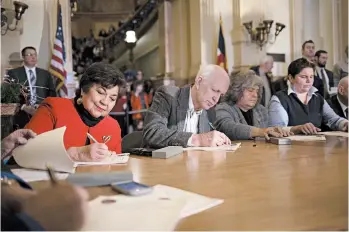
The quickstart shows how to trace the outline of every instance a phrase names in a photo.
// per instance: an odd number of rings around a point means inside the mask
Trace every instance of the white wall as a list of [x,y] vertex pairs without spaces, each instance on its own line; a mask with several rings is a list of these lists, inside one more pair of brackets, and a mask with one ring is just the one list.
[[[242,23],[247,22],[252,20],[254,29],[260,21],[269,19],[274,21],[270,34],[272,35],[272,42],[274,39],[275,27],[275,23],[278,22],[285,24],[286,26],[276,39],[274,44],[267,44],[261,52],[256,44],[243,43],[242,48],[242,65],[253,65],[258,64],[261,57],[268,53],[278,53],[285,54],[286,63],[274,63],[273,75],[282,75],[286,74],[287,66],[291,60],[290,56],[291,50],[290,25],[290,11],[289,0],[244,0],[240,2],[240,12]],[[247,31],[244,28],[244,41],[249,39]]]
[[[8,31],[6,35],[1,36],[1,46],[2,50],[1,59],[2,57],[1,66],[1,73],[5,74],[5,69],[9,67],[8,63],[8,59],[11,54],[16,52],[20,53],[21,49],[27,46],[32,46],[37,49],[38,57],[38,67],[47,69],[51,58],[52,42],[55,35],[57,18],[56,13],[56,8],[57,0],[22,0],[22,2],[26,3],[29,7],[23,16],[19,26],[20,31]],[[71,44],[70,11],[69,0],[59,0],[62,6],[63,22],[63,26],[67,59],[66,68],[68,71],[72,71],[71,58]],[[6,0],[2,2],[4,7],[13,9],[13,5],[12,0]]]
[[233,28],[232,11],[232,0],[201,0],[201,60],[202,64],[207,64],[216,63],[217,56],[217,52],[219,27],[219,19],[221,14],[222,22],[222,28],[225,41],[225,45],[227,60],[227,67],[229,72],[231,71],[234,64],[233,51],[231,32]]

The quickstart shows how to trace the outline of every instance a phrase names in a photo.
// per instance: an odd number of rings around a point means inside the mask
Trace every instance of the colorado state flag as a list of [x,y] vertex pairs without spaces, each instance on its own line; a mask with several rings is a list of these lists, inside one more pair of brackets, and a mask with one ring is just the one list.
[[219,35],[218,39],[217,56],[217,62],[216,64],[221,66],[222,67],[227,71],[228,71],[227,68],[226,54],[225,49],[225,44],[222,27],[222,20],[220,16],[219,27]]

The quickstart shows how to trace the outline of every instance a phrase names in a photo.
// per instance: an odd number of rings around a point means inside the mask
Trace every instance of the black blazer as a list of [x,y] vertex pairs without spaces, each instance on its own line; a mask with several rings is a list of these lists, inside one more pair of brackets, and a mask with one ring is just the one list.
[[[264,74],[266,75],[269,85],[271,92],[271,96],[275,94],[275,92],[274,85],[272,85],[271,78],[268,73]],[[259,66],[254,66],[249,69],[252,70],[256,73],[256,75],[260,76],[259,70]],[[263,93],[262,98],[260,104],[261,104],[266,107],[269,107],[265,105],[266,101],[265,103],[265,91],[263,86]]]
[[346,118],[346,117],[337,98],[337,95],[333,95],[335,96],[330,97],[327,101],[330,106],[334,111],[335,113],[341,117]]
[[[36,67],[36,86],[40,86],[36,88],[37,100],[37,104],[41,103],[45,98],[50,97],[54,97],[56,96],[56,92],[54,84],[53,78],[49,72],[43,69]],[[12,78],[18,79],[19,83],[26,85],[24,86],[29,86],[29,84],[26,72],[24,66],[17,68],[8,71],[8,75]],[[39,87],[43,87],[44,88],[39,88]]]
[[[325,90],[322,79],[320,78],[320,74],[316,71],[314,78],[314,81],[313,86],[317,88],[319,93],[325,98],[326,96],[327,98],[329,97],[329,93],[326,93],[324,92]],[[329,70],[325,69],[325,71],[328,77],[330,87],[334,87],[334,85],[333,72]]]

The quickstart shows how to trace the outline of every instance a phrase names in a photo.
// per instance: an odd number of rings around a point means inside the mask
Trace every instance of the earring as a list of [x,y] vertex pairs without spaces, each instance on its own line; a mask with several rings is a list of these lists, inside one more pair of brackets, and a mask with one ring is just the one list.
[[81,105],[82,103],[82,99],[83,98],[79,97],[76,102],[77,102],[78,105]]

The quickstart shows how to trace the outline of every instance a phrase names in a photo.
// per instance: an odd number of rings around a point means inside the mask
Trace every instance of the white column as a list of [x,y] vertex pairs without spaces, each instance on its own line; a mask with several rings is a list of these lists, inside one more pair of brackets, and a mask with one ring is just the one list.
[[172,37],[171,35],[173,26],[172,19],[172,3],[169,1],[165,1],[164,4],[164,12],[165,34],[165,73],[172,73],[174,68],[173,62],[171,54],[173,53],[172,41]]
[[303,42],[307,40],[312,40],[314,41],[316,50],[322,47],[323,45],[320,36],[320,5],[319,0],[303,0],[303,29],[304,31]]

